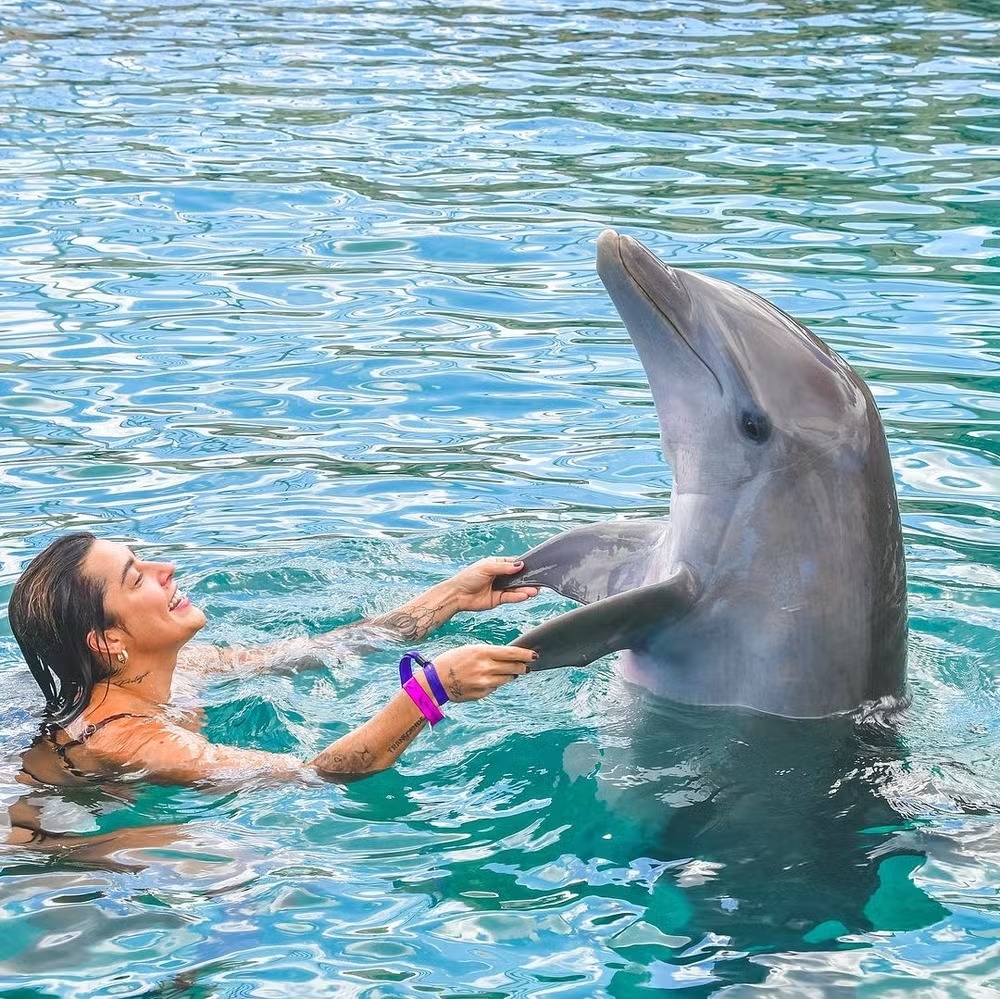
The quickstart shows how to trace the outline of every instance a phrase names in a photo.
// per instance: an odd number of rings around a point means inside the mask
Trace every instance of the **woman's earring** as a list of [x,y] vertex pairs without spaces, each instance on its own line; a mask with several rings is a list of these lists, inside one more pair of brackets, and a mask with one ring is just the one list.
[[122,649],[117,655],[116,658],[119,663],[124,666],[128,660],[128,653],[126,649]]

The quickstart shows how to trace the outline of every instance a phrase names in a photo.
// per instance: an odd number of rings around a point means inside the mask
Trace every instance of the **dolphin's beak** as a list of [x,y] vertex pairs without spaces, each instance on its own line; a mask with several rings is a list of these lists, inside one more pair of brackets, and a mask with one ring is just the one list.
[[[674,391],[686,366],[683,355],[696,360],[707,372],[721,391],[721,384],[693,341],[697,327],[691,283],[697,279],[665,264],[637,240],[609,229],[601,233],[597,241],[597,271],[624,322],[646,368],[651,384],[666,374],[663,367],[668,354],[672,355]],[[682,353],[670,349],[672,344],[681,349]]]
[[621,254],[621,246],[623,238],[615,230],[605,229],[597,238],[597,254],[596,267],[599,275],[606,286],[611,281],[620,280],[625,277],[626,269]]
[[597,271],[620,311],[622,306],[621,295],[638,292],[667,319],[673,323],[689,315],[691,310],[691,297],[682,273],[664,263],[637,240],[607,228],[597,239]]

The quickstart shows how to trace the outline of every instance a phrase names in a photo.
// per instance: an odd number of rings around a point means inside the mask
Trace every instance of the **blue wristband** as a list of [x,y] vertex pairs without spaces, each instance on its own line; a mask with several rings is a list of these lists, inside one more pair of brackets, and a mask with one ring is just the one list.
[[414,667],[422,668],[431,690],[439,706],[449,701],[447,693],[437,673],[435,665],[432,661],[424,658],[419,652],[411,650],[402,657],[399,664],[400,681],[403,686],[412,678]]

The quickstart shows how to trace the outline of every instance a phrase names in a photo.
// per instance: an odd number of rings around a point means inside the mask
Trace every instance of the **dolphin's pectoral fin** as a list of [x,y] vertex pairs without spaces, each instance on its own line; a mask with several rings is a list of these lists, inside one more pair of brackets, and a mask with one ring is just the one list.
[[664,520],[601,523],[573,529],[548,540],[532,549],[524,557],[525,569],[515,576],[499,578],[495,586],[500,589],[529,585],[548,587],[568,598],[587,604],[638,586],[643,582],[651,551],[665,538],[669,528]]
[[662,630],[681,618],[692,608],[698,596],[697,581],[688,566],[683,566],[666,581],[629,590],[573,610],[522,635],[510,644],[538,651],[539,658],[529,666],[532,671],[568,666],[585,666],[606,655],[619,650],[641,647],[651,632]]

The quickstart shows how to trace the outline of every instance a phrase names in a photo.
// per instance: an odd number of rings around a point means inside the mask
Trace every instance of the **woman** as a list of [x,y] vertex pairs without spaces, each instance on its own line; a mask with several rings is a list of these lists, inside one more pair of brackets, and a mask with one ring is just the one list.
[[[207,741],[193,716],[180,714],[170,703],[175,674],[261,670],[290,655],[299,659],[321,640],[280,642],[260,649],[223,649],[191,641],[206,622],[205,615],[176,587],[173,564],[142,560],[127,546],[78,532],[58,539],[32,561],[14,587],[8,608],[11,628],[28,665],[46,699],[48,741],[60,767],[79,777],[137,770],[156,780],[179,783],[256,774],[293,775],[312,771],[337,781],[361,777],[391,767],[441,705],[441,686],[435,698],[432,678],[419,668],[414,675],[419,685],[400,690],[372,719],[335,741],[306,763],[292,755],[236,748]],[[535,596],[534,586],[499,592],[492,588],[495,577],[517,573],[522,564],[513,558],[485,558],[388,615],[336,630],[338,639],[371,641],[376,633],[414,644],[457,612],[481,610]],[[449,700],[468,701],[479,699],[525,672],[534,652],[507,646],[469,645],[436,655],[436,674]]]

